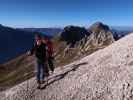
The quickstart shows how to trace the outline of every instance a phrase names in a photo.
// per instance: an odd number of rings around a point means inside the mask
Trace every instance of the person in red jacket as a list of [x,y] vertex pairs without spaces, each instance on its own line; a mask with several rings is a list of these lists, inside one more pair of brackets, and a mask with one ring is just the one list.
[[53,59],[54,59],[53,54],[53,44],[51,40],[46,37],[44,37],[43,40],[43,42],[47,45],[48,49],[47,48],[48,56],[48,64],[51,71],[54,72],[54,68]]

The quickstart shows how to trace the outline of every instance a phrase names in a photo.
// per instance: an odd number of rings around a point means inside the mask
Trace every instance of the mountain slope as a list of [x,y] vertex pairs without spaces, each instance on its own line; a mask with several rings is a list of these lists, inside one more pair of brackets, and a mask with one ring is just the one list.
[[33,40],[34,34],[31,32],[26,32],[21,30],[15,29],[8,27],[7,27],[0,25],[0,63],[3,63],[9,60],[14,58],[19,55],[22,54],[31,48],[32,44],[33,44]]
[[54,74],[49,81],[49,83],[47,87],[41,91],[36,89],[36,83],[34,78],[27,81],[15,87],[3,92],[1,92],[0,96],[4,98],[4,94],[5,92],[6,99],[9,100],[62,100],[133,100],[133,38],[133,33],[123,38],[111,45],[104,49],[98,51],[80,60],[74,62],[68,65],[61,68],[56,69],[55,73]]

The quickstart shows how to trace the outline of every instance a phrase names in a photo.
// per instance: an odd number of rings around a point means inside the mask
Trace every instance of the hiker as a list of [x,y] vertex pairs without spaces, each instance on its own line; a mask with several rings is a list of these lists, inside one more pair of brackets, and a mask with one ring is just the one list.
[[53,45],[52,41],[49,41],[51,40],[46,37],[43,38],[43,43],[45,43],[47,45],[48,49],[48,63],[49,67],[53,74],[54,70],[54,66],[53,61],[54,60],[53,53]]
[[29,53],[28,51],[28,55],[32,55],[35,54],[36,60],[36,65],[37,63],[36,70],[36,77],[38,85],[38,89],[41,89],[41,85],[44,81],[44,78],[49,75],[49,73],[47,63],[47,48],[46,44],[42,42],[42,38],[40,34],[35,34],[35,42],[31,50],[30,51]]

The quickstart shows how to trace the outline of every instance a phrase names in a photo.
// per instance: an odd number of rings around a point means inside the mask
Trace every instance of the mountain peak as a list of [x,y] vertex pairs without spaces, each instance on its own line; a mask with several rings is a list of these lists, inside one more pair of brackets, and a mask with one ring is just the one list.
[[97,22],[93,24],[89,29],[89,31],[94,32],[95,32],[100,29],[101,30],[106,30],[106,31],[110,30],[109,26],[106,25],[101,22]]
[[1,24],[0,23],[0,28],[5,28],[5,26]]

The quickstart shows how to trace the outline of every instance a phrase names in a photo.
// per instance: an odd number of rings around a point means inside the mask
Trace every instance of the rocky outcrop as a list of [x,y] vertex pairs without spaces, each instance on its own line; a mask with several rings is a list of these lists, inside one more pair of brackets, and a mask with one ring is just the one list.
[[87,56],[80,60],[78,60],[66,66],[56,69],[54,74],[50,77],[46,88],[41,90],[37,90],[36,87],[36,83],[34,78],[26,81],[21,84],[3,92],[2,91],[0,96],[2,96],[6,98],[6,100],[133,100],[133,48],[133,33],[123,38],[111,45],[104,49],[98,51],[94,53],[89,56]]
[[60,34],[60,40],[68,42],[66,43],[69,44],[73,45],[78,41],[79,41],[87,35],[88,37],[90,34],[85,28],[76,26],[68,26],[64,28],[64,29]]
[[111,32],[110,28],[106,25],[104,25],[104,24],[100,22],[97,22],[95,23],[87,30],[84,28],[73,26],[69,26],[65,27],[63,31],[60,34],[60,39],[67,42],[67,44],[75,44],[77,42],[82,42],[81,45],[85,45],[87,43],[85,42],[90,42],[94,45],[98,46],[99,45],[108,45],[114,42],[113,34]]
[[66,48],[63,50],[65,51],[61,50],[65,53],[62,53],[64,55],[61,55],[61,52],[60,54],[61,58],[62,59],[58,61],[64,60],[63,61],[65,60],[66,62],[66,58],[69,59],[74,60],[72,59],[77,59],[82,56],[90,54],[111,44],[115,41],[109,27],[100,22],[97,22],[94,24],[87,30],[84,28],[77,27],[71,26],[67,26],[69,27],[64,28],[63,32],[60,33],[60,36],[61,40],[65,41],[66,43]]
[[76,45],[75,48],[77,45],[82,47],[86,46],[84,47],[91,45],[95,46],[99,46],[108,45],[114,42],[113,33],[112,35],[111,31],[108,26],[103,24],[104,23],[98,22],[94,23],[88,30],[88,31],[84,28],[77,27],[71,26],[65,27],[63,31],[63,32],[60,33],[60,36],[61,40],[66,41],[68,45],[75,44],[73,45],[77,44]]
[[110,28],[106,25],[104,25],[104,24],[100,22],[97,22],[91,26],[88,30],[92,33],[90,37],[90,39],[92,43],[93,44],[97,46],[100,45],[98,46],[102,45],[100,46],[104,45],[108,45],[114,42],[113,34],[111,32]]
[[108,26],[103,24],[99,22],[98,22],[94,24],[87,30],[92,34],[88,37],[87,36],[83,39],[82,40],[81,42],[80,40],[80,45],[79,45],[82,52],[89,52],[90,50],[93,51],[92,49],[96,49],[96,50],[100,48],[103,48],[113,43],[114,41],[113,35],[112,34]]

